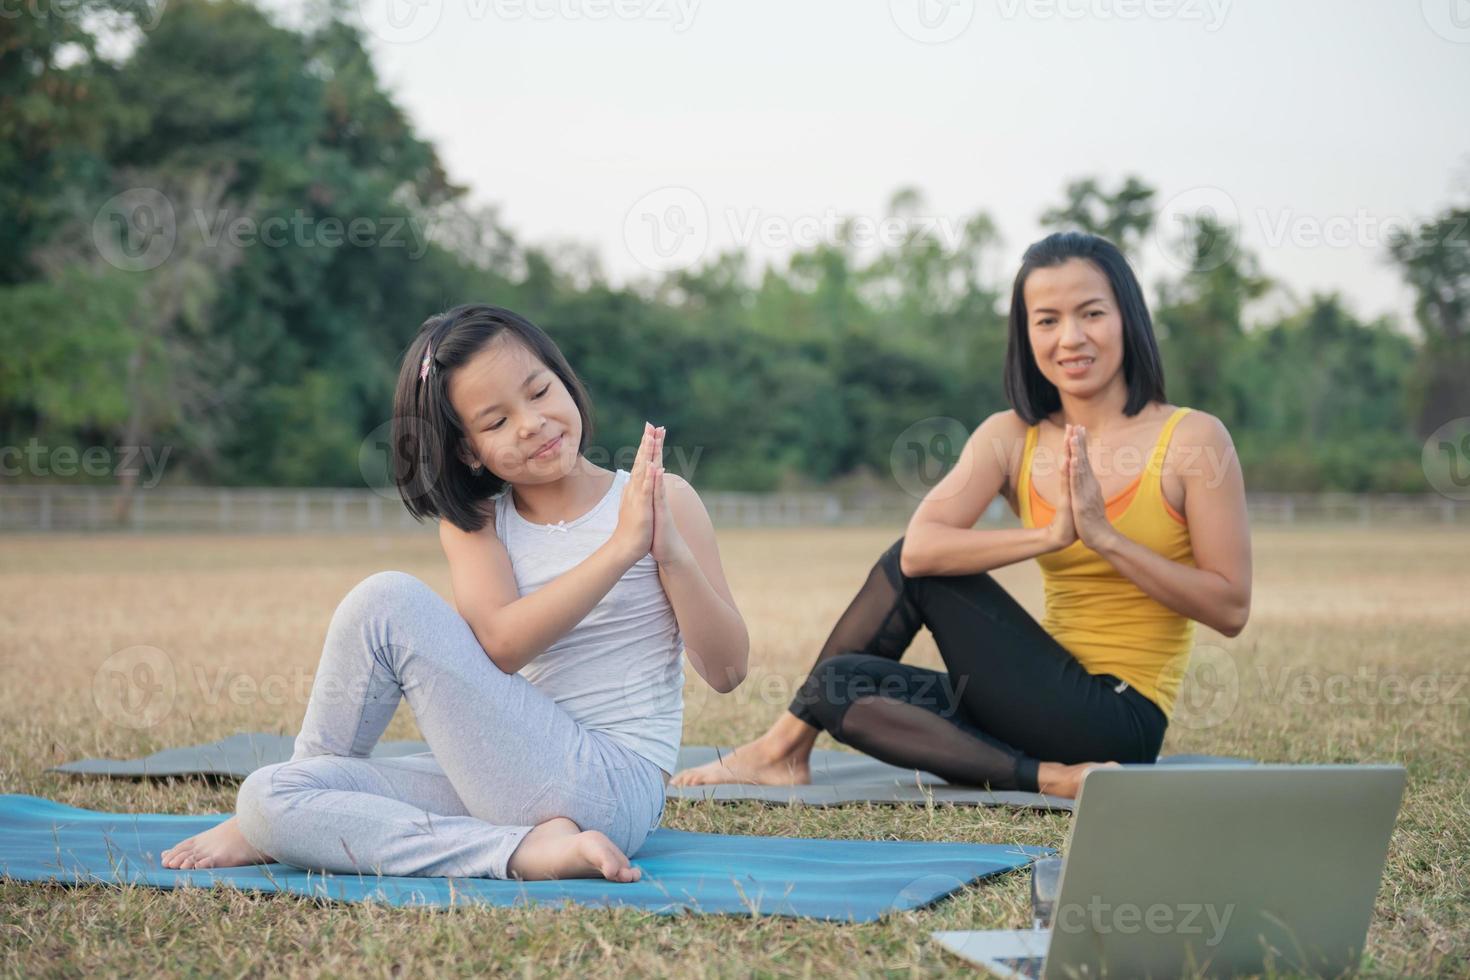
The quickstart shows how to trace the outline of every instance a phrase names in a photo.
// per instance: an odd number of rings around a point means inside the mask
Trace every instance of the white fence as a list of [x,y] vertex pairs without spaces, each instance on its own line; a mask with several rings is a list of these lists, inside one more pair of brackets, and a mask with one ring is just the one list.
[[[0,485],[0,532],[90,531],[268,533],[295,532],[378,532],[428,530],[434,525],[414,522],[399,501],[366,489],[292,489],[158,488],[137,491],[124,519],[119,520],[119,490],[68,485]],[[716,525],[726,527],[749,526],[900,525],[905,522],[919,501],[904,493],[854,495],[816,492],[763,494],[707,492],[702,495]],[[1252,524],[1470,525],[1470,504],[1433,494],[1368,495],[1259,493],[1247,496]],[[987,523],[1016,524],[1006,504],[997,498],[983,517]]]
[[[0,486],[0,531],[21,532],[76,531],[186,531],[239,533],[407,531],[434,527],[414,521],[398,499],[366,489],[293,489],[157,488],[134,493],[131,507],[119,511],[121,493],[115,489],[58,485]],[[711,492],[701,495],[716,524],[724,526],[793,526],[904,523],[918,501],[904,494],[847,498],[825,493],[757,494]]]

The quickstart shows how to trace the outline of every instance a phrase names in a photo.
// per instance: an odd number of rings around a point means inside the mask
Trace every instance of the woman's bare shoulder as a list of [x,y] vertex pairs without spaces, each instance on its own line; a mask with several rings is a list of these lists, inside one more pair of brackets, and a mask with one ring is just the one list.
[[1009,500],[1024,448],[1028,425],[1013,408],[991,413],[970,436],[974,451],[985,453],[995,460],[1001,471],[1001,494]]
[[1178,422],[1175,431],[1175,436],[1184,438],[1190,445],[1223,445],[1231,442],[1231,437],[1224,423],[1216,416],[1203,410],[1191,408]]

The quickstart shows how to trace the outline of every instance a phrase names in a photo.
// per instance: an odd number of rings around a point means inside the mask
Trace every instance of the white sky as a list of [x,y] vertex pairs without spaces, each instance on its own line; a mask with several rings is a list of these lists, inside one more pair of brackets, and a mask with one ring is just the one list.
[[[1298,294],[1339,289],[1360,315],[1411,314],[1411,296],[1385,261],[1384,226],[1423,219],[1470,192],[1470,0],[733,0],[359,0],[379,71],[473,200],[499,206],[504,220],[522,241],[590,244],[616,281],[708,254],[744,236],[757,256],[781,253],[780,234],[818,231],[831,213],[878,220],[892,191],[905,185],[923,190],[933,219],[953,222],[984,208],[1005,236],[998,274],[1008,282],[1026,244],[1040,235],[1039,212],[1061,201],[1066,180],[1098,174],[1109,188],[1134,172],[1180,209],[1202,202],[1237,213],[1243,238],[1269,272]],[[673,251],[650,251],[650,221],[693,234],[660,240]],[[1152,246],[1144,259],[1145,280],[1172,269]]]

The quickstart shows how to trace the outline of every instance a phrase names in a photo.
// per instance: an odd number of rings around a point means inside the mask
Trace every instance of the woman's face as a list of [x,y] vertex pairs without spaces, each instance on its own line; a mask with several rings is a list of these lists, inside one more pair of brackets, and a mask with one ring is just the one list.
[[581,416],[570,393],[559,377],[518,339],[502,335],[452,373],[448,388],[449,399],[464,427],[466,462],[480,461],[492,474],[515,485],[552,482],[568,474],[577,461],[582,432]]
[[1123,321],[1107,276],[1091,262],[1083,259],[1070,259],[1060,265],[1035,269],[1027,276],[1023,288],[1028,334],[1038,369],[1060,392],[1078,397],[1093,396],[1121,374],[1123,359]]

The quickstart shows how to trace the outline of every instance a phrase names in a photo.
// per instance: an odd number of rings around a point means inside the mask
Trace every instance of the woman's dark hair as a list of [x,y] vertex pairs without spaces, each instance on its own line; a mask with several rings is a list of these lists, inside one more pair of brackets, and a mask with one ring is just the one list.
[[1124,256],[1116,246],[1102,237],[1082,232],[1058,232],[1028,246],[1014,282],[1009,317],[1009,336],[1004,375],[1004,391],[1011,406],[1028,425],[1035,425],[1061,407],[1059,391],[1038,369],[1030,342],[1023,286],[1034,269],[1058,266],[1071,259],[1085,259],[1107,276],[1122,318],[1123,370],[1129,393],[1123,412],[1132,417],[1154,400],[1165,401],[1163,368],[1149,313],[1140,284]]
[[[506,482],[485,468],[478,475],[460,456],[465,430],[450,401],[447,387],[452,373],[500,337],[520,343],[558,377],[569,392],[581,415],[582,429],[578,452],[584,452],[594,431],[589,394],[555,343],[547,334],[524,317],[503,308],[478,304],[462,305],[427,319],[405,351],[396,386],[391,434],[392,476],[408,511],[417,520],[442,517],[468,533],[482,529],[488,518],[480,504],[505,488]],[[420,379],[426,350],[433,351],[427,373]]]

